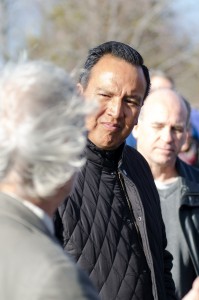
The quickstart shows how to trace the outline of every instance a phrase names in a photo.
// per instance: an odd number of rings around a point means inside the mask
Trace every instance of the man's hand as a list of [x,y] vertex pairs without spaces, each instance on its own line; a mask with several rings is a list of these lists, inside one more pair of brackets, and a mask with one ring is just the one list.
[[192,288],[188,293],[182,300],[199,300],[199,277],[197,277],[194,282]]

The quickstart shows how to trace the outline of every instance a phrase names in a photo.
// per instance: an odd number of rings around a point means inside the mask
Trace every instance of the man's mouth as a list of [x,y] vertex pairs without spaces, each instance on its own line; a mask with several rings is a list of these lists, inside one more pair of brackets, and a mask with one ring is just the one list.
[[159,151],[161,151],[165,153],[170,153],[174,152],[173,148],[169,147],[159,147],[159,149],[158,147]]
[[117,123],[105,122],[100,123],[108,130],[113,131],[118,131],[120,129],[120,125]]

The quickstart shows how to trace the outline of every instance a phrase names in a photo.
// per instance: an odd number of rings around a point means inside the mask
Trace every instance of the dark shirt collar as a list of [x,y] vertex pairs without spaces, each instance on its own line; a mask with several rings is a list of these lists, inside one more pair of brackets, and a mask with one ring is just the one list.
[[117,168],[118,164],[118,163],[121,158],[125,143],[121,144],[117,149],[111,150],[106,150],[98,148],[98,147],[89,140],[88,139],[86,151],[86,155],[87,159],[92,161],[100,165],[111,168]]

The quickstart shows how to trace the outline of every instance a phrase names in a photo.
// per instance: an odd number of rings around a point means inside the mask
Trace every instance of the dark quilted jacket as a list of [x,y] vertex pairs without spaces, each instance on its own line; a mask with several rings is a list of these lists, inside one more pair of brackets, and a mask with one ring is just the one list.
[[[89,275],[99,293],[100,298],[104,300],[159,299],[159,300],[176,299],[174,295],[174,286],[170,271],[172,264],[172,256],[165,250],[166,244],[166,237],[160,209],[160,205],[158,196],[149,167],[141,155],[135,150],[127,146],[122,145],[117,151],[106,151],[97,149],[90,141],[86,150],[87,162],[78,175],[77,181],[74,189],[70,196],[59,209],[55,222],[56,230],[63,243],[64,249],[68,251]],[[122,180],[127,188],[122,188]]]

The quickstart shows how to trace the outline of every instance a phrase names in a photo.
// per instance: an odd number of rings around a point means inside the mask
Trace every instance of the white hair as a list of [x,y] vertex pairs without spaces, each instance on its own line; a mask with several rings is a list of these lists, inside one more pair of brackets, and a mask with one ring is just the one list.
[[2,71],[0,75],[0,180],[4,182],[12,182],[13,178],[19,182],[21,187],[26,195],[33,197],[39,197],[46,198],[54,193],[56,189],[62,186],[71,178],[78,168],[82,166],[85,160],[82,156],[82,153],[86,143],[85,126],[85,117],[91,110],[77,93],[76,88],[72,82],[70,76],[62,69],[49,62],[41,61],[29,61],[16,64],[8,64]]

